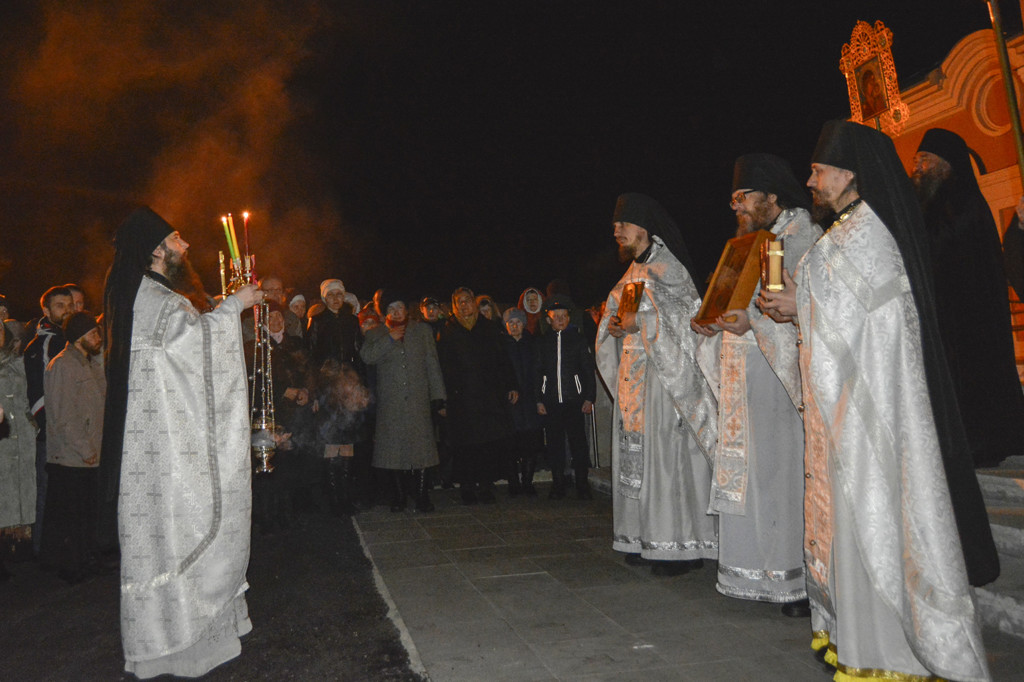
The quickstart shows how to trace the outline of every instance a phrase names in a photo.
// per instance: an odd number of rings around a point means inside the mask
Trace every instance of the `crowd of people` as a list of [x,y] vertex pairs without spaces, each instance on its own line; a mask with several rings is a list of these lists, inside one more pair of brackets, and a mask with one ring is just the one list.
[[[99,315],[87,310],[80,286],[55,286],[42,293],[40,319],[25,324],[10,319],[0,298],[0,538],[71,583],[120,565],[125,669],[143,679],[165,673],[196,676],[237,655],[250,624],[244,599],[250,531],[279,532],[308,510],[347,516],[381,503],[394,512],[432,513],[431,490],[456,487],[464,505],[497,503],[495,482],[507,481],[507,495],[537,495],[533,475],[543,465],[552,471],[548,499],[591,499],[588,424],[600,395],[611,399],[612,547],[658,576],[681,575],[717,561],[717,590],[728,597],[778,603],[787,617],[810,617],[814,646],[845,680],[882,677],[989,679],[971,586],[994,581],[1000,570],[974,467],[997,464],[1024,443],[1024,397],[1015,371],[998,235],[970,165],[970,151],[959,135],[935,128],[925,135],[908,178],[888,136],[858,124],[827,123],[812,156],[808,194],[785,160],[767,153],[738,158],[730,198],[739,237],[764,229],[785,246],[782,290],[755,289],[747,304],[710,320],[696,320],[704,292],[677,224],[659,202],[643,194],[620,195],[611,222],[625,272],[602,306],[582,310],[562,282],[527,290],[509,306],[461,286],[446,301],[382,288],[362,301],[337,278],[324,279],[313,304],[272,273],[223,297],[208,297],[188,261],[188,242],[148,207],[136,210],[120,227]],[[250,393],[269,393],[277,425],[270,473],[252,472]],[[270,375],[255,382],[258,342],[270,348]]]

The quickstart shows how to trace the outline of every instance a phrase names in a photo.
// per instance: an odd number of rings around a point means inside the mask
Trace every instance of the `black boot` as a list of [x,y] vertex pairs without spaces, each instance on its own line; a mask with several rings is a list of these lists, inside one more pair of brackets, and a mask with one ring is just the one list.
[[519,478],[520,462],[519,458],[512,458],[506,467],[508,484],[508,493],[510,497],[518,496],[522,490]]
[[577,494],[577,499],[584,500],[592,500],[592,493],[588,479],[589,467],[580,467],[575,470],[575,486]]
[[340,457],[334,459],[330,468],[332,474],[331,485],[335,501],[334,512],[335,516],[351,516],[359,513],[359,509],[352,503],[350,491],[351,458]]
[[521,488],[524,495],[532,496],[536,497],[537,493],[533,485],[533,480],[536,464],[536,455],[532,454],[525,457],[520,460],[521,470]]
[[419,469],[412,472],[416,487],[416,509],[420,512],[431,512],[435,510],[435,507],[430,500],[429,495],[429,478],[425,469]]
[[327,511],[333,515],[337,516],[341,516],[338,506],[338,501],[339,497],[337,493],[338,483],[338,473],[337,468],[333,463],[332,459],[324,459],[323,488],[324,495],[328,507],[322,511]]
[[552,469],[552,486],[549,493],[548,499],[556,500],[565,498],[566,493],[566,478],[563,472]]
[[392,499],[390,508],[391,512],[401,512],[405,510],[405,500],[406,496],[405,489],[405,471],[391,470],[392,494]]

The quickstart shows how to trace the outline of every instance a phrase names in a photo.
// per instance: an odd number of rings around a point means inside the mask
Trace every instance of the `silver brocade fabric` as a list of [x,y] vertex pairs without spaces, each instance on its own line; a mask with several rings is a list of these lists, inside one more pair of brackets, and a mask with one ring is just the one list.
[[[715,455],[712,483],[711,510],[718,512],[744,516],[746,509],[750,441],[750,419],[747,401],[747,354],[759,348],[796,407],[801,399],[799,365],[796,349],[797,332],[794,325],[787,323],[780,324],[762,314],[755,303],[761,288],[759,283],[746,310],[752,329],[742,336],[724,332],[711,337],[700,337],[697,360],[719,402],[719,440]],[[783,238],[785,252],[784,265],[793,274],[800,260],[822,234],[821,228],[813,222],[805,208],[785,209],[777,218],[771,229],[772,233]]]
[[247,588],[245,574],[249,556],[251,496],[250,433],[245,367],[243,362],[238,299],[230,296],[211,313],[200,315],[186,299],[145,277],[135,300],[128,402],[119,501],[119,527],[121,547],[121,629],[126,661],[148,661],[182,651],[208,635],[212,624]]
[[[701,301],[689,273],[655,236],[654,245],[647,263],[632,263],[622,278],[610,292],[598,331],[596,348],[598,368],[607,385],[615,387],[617,408],[622,421],[619,446],[619,470],[613,473],[618,479],[618,491],[627,497],[638,498],[643,478],[643,446],[645,395],[645,377],[649,371],[656,372],[682,421],[710,463],[717,439],[717,403],[695,360],[697,336],[689,327],[689,320],[698,312]],[[645,287],[636,318],[641,330],[616,340],[607,331],[609,318],[617,313],[620,297],[625,283],[643,281]]]
[[[808,592],[829,608],[844,589],[867,582],[901,627],[914,656],[933,674],[956,680],[988,680],[989,676],[978,622],[968,583],[940,453],[922,359],[918,315],[900,254],[890,233],[865,202],[843,222],[832,227],[805,256],[798,270],[797,295],[807,450],[805,557],[808,565]],[[853,531],[834,538],[852,538],[860,561],[837,561],[829,534],[838,527],[834,512],[844,508],[851,511],[839,521]],[[839,635],[839,660],[857,660],[856,638]],[[870,633],[876,624],[857,621],[857,608],[837,616],[855,631]],[[866,570],[866,581],[850,577]]]
[[[757,297],[757,291],[748,309],[748,313],[755,338],[763,354],[782,383],[795,406],[801,402],[801,383],[798,354],[796,350],[797,330],[793,324],[780,324],[762,314],[753,302]],[[778,218],[772,232],[781,237],[784,245],[784,265],[795,281],[799,264],[804,255],[821,237],[822,229],[812,221],[808,212],[800,208],[785,210]]]

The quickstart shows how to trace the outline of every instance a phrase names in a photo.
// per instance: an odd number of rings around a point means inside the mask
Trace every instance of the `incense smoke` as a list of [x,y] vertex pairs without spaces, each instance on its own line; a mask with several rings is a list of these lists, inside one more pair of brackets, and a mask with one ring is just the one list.
[[42,257],[26,297],[32,301],[47,284],[76,279],[85,286],[92,306],[96,308],[112,253],[109,239],[132,203],[147,203],[167,218],[191,245],[191,258],[210,292],[218,290],[217,250],[227,250],[218,221],[221,213],[251,211],[251,245],[260,272],[280,272],[287,286],[301,286],[308,294],[322,276],[345,276],[332,268],[332,253],[322,234],[345,234],[340,215],[320,176],[326,162],[305,149],[298,134],[315,103],[295,97],[288,88],[311,54],[311,44],[327,31],[341,31],[336,17],[318,2],[298,0],[245,3],[153,3],[142,0],[70,3],[54,0],[43,3],[35,22],[40,30],[33,41],[25,40],[6,69],[15,69],[2,80],[9,86],[2,101],[17,132],[0,183],[0,196],[28,195],[32,225],[1,223],[9,271],[2,284],[9,294],[25,277],[12,253],[56,253],[55,264]]

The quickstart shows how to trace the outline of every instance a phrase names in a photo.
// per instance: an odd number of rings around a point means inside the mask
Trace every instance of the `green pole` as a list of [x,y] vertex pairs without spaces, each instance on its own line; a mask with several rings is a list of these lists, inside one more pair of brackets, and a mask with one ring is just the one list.
[[1021,122],[1013,76],[1010,67],[1006,45],[1003,34],[1000,10],[996,0],[987,0],[990,17],[994,32],[999,60],[1002,73],[1016,150],[1018,167],[1021,175],[1022,184],[1024,182],[1024,142],[1022,138]]

